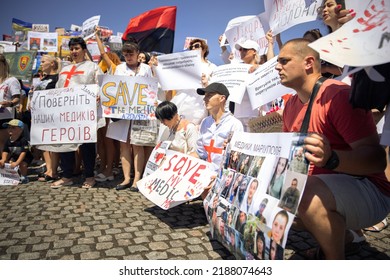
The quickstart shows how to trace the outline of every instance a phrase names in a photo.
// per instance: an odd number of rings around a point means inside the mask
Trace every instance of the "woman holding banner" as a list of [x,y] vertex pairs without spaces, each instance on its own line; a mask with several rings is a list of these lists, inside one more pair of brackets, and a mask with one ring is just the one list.
[[[198,95],[194,89],[183,89],[177,91],[176,95],[171,100],[178,108],[179,113],[187,119],[197,125],[199,125],[203,118],[207,117],[207,112],[204,106],[203,97]],[[208,84],[211,77],[211,73],[214,71],[217,66],[213,63],[208,60],[207,57],[209,53],[209,49],[207,43],[203,40],[198,38],[192,40],[189,46],[189,50],[201,50],[202,71],[202,75],[201,79],[202,87],[206,87]]]
[[[54,57],[50,55],[43,55],[41,59],[41,66],[42,71],[45,75],[44,76],[34,89],[31,90],[32,95],[35,90],[45,90],[54,88],[58,80],[58,74],[60,70],[61,66],[61,60]],[[57,171],[59,163],[59,154],[51,150],[49,144],[44,146],[37,146],[38,149],[43,150],[43,157],[46,164],[46,172],[40,176],[39,175],[38,181],[45,182],[53,181],[58,179]]]
[[[138,191],[137,187],[135,187],[136,182],[140,180],[147,160],[156,143],[158,132],[158,128],[157,121],[143,120],[133,120],[131,122],[129,139],[126,143],[120,142],[120,155],[124,177],[124,181],[116,186],[116,190],[123,190],[131,187],[130,191]],[[140,63],[138,60],[138,56],[140,51],[138,44],[131,42],[133,43],[125,43],[122,47],[122,53],[125,58],[125,62],[117,66],[114,75],[134,76],[152,77],[152,72],[150,66],[144,63]],[[132,182],[131,178],[131,163],[132,151],[134,155],[134,178]],[[127,121],[129,126],[131,121]],[[150,130],[145,130],[146,127]]]
[[[55,88],[65,88],[79,85],[98,84],[97,76],[103,74],[97,64],[86,59],[88,53],[86,43],[83,38],[79,37],[70,38],[69,47],[73,63],[63,68],[59,74],[59,78]],[[56,189],[65,186],[73,185],[73,174],[76,161],[76,156],[75,152],[76,148],[69,145],[62,145],[62,146],[66,152],[60,152],[61,166],[63,171],[63,175],[61,179],[54,182],[51,186],[51,188]],[[83,188],[88,189],[93,187],[96,183],[94,176],[94,172],[96,157],[96,143],[82,143],[79,148],[84,165],[84,173],[85,179],[82,185]]]

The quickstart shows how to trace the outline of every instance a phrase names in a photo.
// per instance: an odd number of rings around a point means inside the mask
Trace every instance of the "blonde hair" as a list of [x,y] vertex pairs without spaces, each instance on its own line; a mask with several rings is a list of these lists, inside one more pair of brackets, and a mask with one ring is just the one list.
[[9,75],[9,66],[7,61],[4,55],[2,54],[0,54],[0,82],[2,83]]
[[56,73],[59,73],[61,69],[62,63],[60,62],[62,62],[60,58],[59,57],[55,57],[51,55],[46,54],[42,56],[42,58],[46,58],[47,59],[54,64],[53,70],[54,69]]

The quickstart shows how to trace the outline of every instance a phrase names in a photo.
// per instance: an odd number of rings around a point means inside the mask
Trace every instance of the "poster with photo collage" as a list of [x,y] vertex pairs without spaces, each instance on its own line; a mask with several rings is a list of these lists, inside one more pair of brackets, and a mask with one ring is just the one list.
[[294,133],[257,133],[235,132],[226,150],[225,158],[220,174],[216,179],[213,187],[204,201],[205,212],[210,225],[211,236],[220,242],[234,254],[237,259],[264,259],[268,260],[283,259],[288,233],[294,219],[307,179],[308,163],[304,157],[303,140],[306,135]]

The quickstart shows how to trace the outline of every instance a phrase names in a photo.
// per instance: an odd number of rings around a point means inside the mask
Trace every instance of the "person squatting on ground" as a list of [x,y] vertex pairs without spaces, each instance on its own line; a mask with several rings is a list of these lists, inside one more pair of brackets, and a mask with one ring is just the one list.
[[[384,149],[380,145],[378,136],[371,112],[360,109],[353,109],[349,101],[349,86],[339,81],[328,79],[321,86],[313,104],[308,131],[312,132],[304,140],[305,156],[310,162],[309,174],[306,186],[298,210],[299,220],[307,230],[313,234],[323,252],[326,259],[345,259],[345,233],[347,229],[360,229],[376,223],[383,219],[390,211],[390,184],[385,177],[386,157]],[[299,132],[313,88],[321,76],[321,68],[319,54],[308,46],[309,41],[304,39],[295,39],[287,42],[281,49],[276,67],[282,84],[295,90],[297,94],[289,99],[283,112],[283,132]]]
[[23,135],[24,129],[24,125],[22,121],[14,119],[6,123],[5,122],[2,126],[7,129],[9,134],[9,138],[5,144],[2,154],[0,162],[0,168],[4,168],[5,163],[9,163],[11,168],[19,167],[20,174],[21,176],[20,183],[25,184],[29,182],[29,179],[27,178],[28,166],[32,162],[33,158],[28,141]]

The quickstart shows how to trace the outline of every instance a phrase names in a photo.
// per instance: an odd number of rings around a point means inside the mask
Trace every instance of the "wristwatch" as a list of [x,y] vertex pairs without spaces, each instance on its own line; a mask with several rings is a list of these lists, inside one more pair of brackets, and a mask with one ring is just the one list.
[[339,166],[339,158],[335,151],[332,150],[332,153],[330,157],[326,163],[323,167],[323,168],[331,170],[333,170]]

